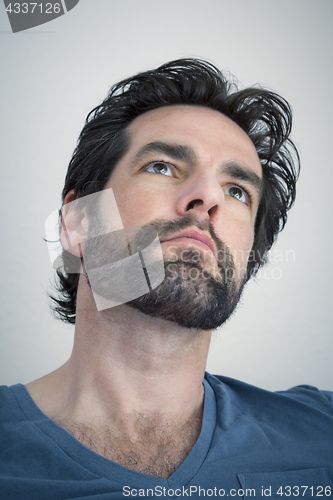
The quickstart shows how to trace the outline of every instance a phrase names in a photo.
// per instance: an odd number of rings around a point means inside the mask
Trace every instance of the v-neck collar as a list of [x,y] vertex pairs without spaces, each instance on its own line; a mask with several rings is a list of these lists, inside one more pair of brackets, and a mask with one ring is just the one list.
[[44,414],[34,402],[24,385],[18,384],[11,387],[12,393],[25,416],[31,423],[35,425],[50,439],[55,443],[60,450],[79,466],[96,475],[117,482],[127,485],[131,487],[140,488],[154,487],[158,485],[173,488],[185,486],[194,478],[204,461],[210,447],[216,425],[216,404],[214,392],[209,383],[204,378],[204,407],[201,431],[197,440],[191,451],[184,461],[167,480],[152,476],[129,469],[97,454],[85,446],[64,429]]

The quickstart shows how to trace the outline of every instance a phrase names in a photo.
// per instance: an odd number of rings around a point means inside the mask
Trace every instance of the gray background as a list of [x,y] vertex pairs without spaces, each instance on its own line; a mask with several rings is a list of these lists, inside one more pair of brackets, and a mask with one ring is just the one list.
[[281,389],[304,383],[332,389],[332,237],[331,222],[333,197],[332,148],[332,27],[333,2],[329,0],[204,0],[137,1],[81,0],[73,10],[51,22],[25,32],[12,34],[4,8],[0,4],[1,84],[1,311],[1,351],[0,384],[25,383],[54,369],[67,359],[71,351],[73,328],[53,319],[48,308],[47,289],[53,274],[43,238],[45,218],[60,205],[60,194],[68,162],[87,113],[104,98],[110,85],[122,78],[179,57],[190,56],[205,58],[236,75],[244,85],[261,84],[280,93],[291,102],[295,115],[294,139],[301,151],[303,171],[299,184],[297,201],[273,254],[274,260],[261,278],[249,284],[237,313],[224,327],[215,333],[208,363],[208,371],[230,376],[272,390]]

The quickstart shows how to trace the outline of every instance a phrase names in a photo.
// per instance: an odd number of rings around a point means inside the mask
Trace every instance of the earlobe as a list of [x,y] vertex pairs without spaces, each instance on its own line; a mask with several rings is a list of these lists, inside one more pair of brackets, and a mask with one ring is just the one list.
[[61,243],[65,250],[78,257],[82,257],[81,243],[86,240],[88,232],[88,220],[84,206],[80,209],[78,208],[78,204],[74,202],[74,192],[70,191],[66,196],[62,210],[62,218]]

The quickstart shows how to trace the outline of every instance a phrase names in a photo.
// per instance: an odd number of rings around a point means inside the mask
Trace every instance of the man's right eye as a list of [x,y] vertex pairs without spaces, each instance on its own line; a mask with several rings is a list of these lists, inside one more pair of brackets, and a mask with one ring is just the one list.
[[159,174],[167,176],[172,176],[174,175],[170,164],[161,161],[157,161],[151,163],[146,166],[145,171],[152,173]]

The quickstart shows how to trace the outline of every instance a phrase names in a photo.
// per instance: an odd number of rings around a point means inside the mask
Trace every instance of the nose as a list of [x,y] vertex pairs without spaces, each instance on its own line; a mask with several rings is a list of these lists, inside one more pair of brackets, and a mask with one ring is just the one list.
[[207,217],[207,213],[211,222],[215,222],[219,217],[224,201],[224,193],[222,188],[218,181],[215,177],[208,174],[204,174],[191,177],[182,183],[181,187],[182,191],[177,200],[176,209],[178,215],[182,216],[190,214],[202,219]]

